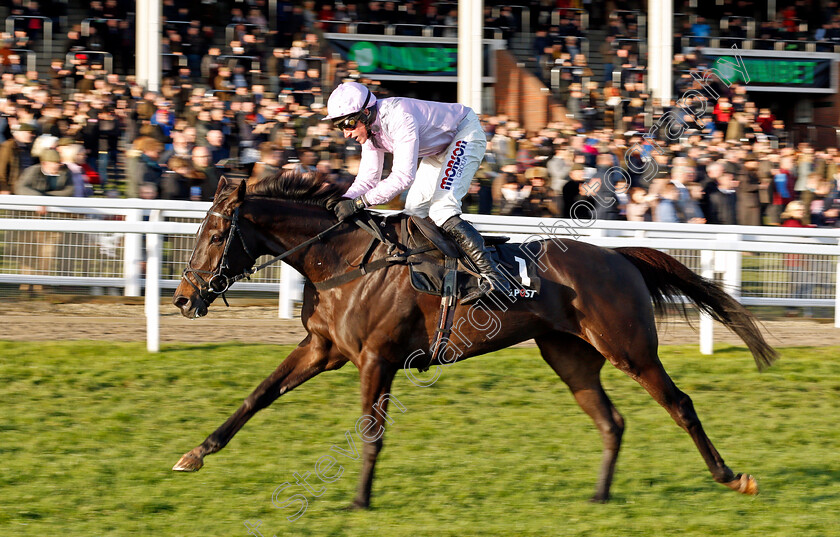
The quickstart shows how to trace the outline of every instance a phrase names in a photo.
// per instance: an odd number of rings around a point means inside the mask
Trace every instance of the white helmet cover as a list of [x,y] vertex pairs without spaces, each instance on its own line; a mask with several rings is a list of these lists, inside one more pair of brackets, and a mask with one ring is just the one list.
[[331,94],[328,100],[327,107],[328,114],[325,119],[330,120],[361,112],[364,109],[373,106],[376,102],[376,98],[370,90],[365,86],[356,82],[345,82],[336,88]]

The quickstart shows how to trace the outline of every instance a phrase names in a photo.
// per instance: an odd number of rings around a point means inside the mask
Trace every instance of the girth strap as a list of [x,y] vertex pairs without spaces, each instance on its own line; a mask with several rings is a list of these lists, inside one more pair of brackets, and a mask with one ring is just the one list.
[[348,272],[320,282],[312,282],[317,290],[322,291],[337,287],[370,273],[392,265],[410,263],[410,257],[430,251],[434,247],[422,247],[408,252],[387,256],[368,263],[362,263],[356,268]]

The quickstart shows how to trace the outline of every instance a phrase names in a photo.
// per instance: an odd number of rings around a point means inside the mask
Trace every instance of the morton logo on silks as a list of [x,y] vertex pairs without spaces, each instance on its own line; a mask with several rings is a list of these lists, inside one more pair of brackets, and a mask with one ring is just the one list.
[[464,163],[465,159],[463,157],[467,143],[465,140],[458,140],[450,156],[450,158],[446,165],[440,187],[442,190],[450,190],[454,179],[462,176]]

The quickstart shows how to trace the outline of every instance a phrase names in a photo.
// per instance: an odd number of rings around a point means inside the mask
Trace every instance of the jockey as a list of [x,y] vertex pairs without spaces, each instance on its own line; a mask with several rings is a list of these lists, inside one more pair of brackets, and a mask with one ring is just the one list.
[[[400,97],[378,100],[368,88],[356,82],[346,82],[337,87],[328,98],[328,118],[346,137],[352,138],[362,145],[361,161],[355,181],[343,196],[350,199],[339,201],[333,209],[340,220],[370,206],[386,203],[408,188],[404,213],[421,217],[429,217],[455,240],[489,285],[484,292],[495,290],[507,293],[512,289],[507,279],[502,275],[486,250],[483,238],[470,223],[460,218],[462,197],[467,193],[472,179],[485,155],[486,137],[475,111],[463,105],[426,101]],[[393,154],[391,174],[382,179],[384,156],[387,151]],[[480,293],[465,299],[465,303],[480,297]]]

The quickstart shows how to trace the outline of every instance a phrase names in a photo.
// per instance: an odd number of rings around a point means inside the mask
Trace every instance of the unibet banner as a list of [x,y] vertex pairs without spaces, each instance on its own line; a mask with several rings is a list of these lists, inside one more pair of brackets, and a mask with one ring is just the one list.
[[[818,59],[814,60],[798,59],[793,60],[743,57],[742,60],[750,79],[749,85],[803,87],[827,89],[831,87],[830,75],[831,71],[831,59]],[[713,67],[719,68],[723,66],[722,72],[727,78],[730,73],[735,76],[737,82],[744,82],[736,71],[732,70],[731,63],[727,66],[722,62],[726,60],[733,63],[734,58],[717,58]]]
[[703,57],[709,60],[711,67],[730,83],[744,83],[751,91],[786,91],[802,93],[832,93],[836,91],[837,85],[833,68],[840,56],[832,53],[808,53],[785,51],[734,50],[715,48],[707,48],[702,50]]
[[409,79],[415,75],[457,77],[457,46],[453,44],[385,41],[361,41],[330,38],[329,43],[341,54],[343,59],[357,62],[360,73],[371,76],[382,75],[401,75]]

